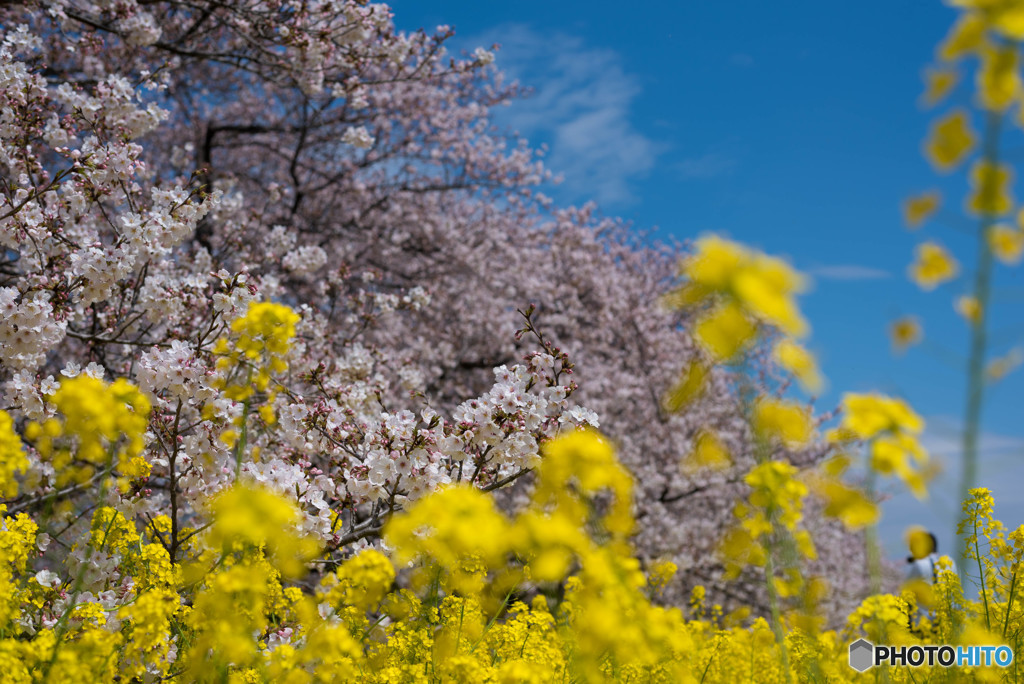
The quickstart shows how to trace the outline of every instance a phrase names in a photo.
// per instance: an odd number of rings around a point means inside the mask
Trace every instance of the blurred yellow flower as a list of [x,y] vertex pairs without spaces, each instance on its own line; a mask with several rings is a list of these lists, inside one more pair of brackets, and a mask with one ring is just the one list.
[[925,91],[922,96],[922,100],[926,105],[930,107],[935,105],[942,101],[955,86],[958,79],[958,75],[956,70],[951,68],[930,68],[925,71],[924,77],[925,83]]
[[799,344],[789,338],[784,338],[775,345],[774,352],[774,360],[782,368],[793,374],[805,390],[813,394],[820,392],[823,381],[814,356]]
[[941,194],[937,191],[931,190],[912,197],[905,200],[903,204],[904,219],[907,226],[912,229],[920,227],[939,207],[941,203]]
[[933,124],[930,135],[925,144],[925,155],[934,166],[941,171],[950,171],[956,167],[972,149],[975,143],[975,135],[970,129],[967,112],[958,108],[942,119]]
[[804,278],[783,261],[763,255],[757,255],[750,267],[737,274],[734,283],[736,294],[750,312],[776,326],[785,333],[795,336],[803,336],[807,330],[807,324],[802,318],[792,298],[793,294],[803,291],[806,286]]
[[843,411],[842,428],[851,432],[859,439],[870,439],[883,432],[896,431],[904,431],[916,434],[923,430],[923,420],[911,408],[907,403],[900,399],[877,394],[866,394],[846,393],[842,400]]
[[982,48],[980,68],[978,70],[976,83],[978,103],[982,108],[992,111],[1002,112],[1013,103],[1020,91],[1020,77],[1018,71],[1017,46],[1003,46],[995,47],[987,45]]
[[806,408],[793,402],[763,397],[757,401],[754,407],[753,426],[756,433],[763,439],[771,441],[777,439],[790,448],[797,448],[803,445],[809,440],[812,430],[811,416]]
[[1013,200],[1010,194],[1010,187],[1013,176],[1012,169],[1006,164],[995,164],[983,160],[975,163],[971,169],[971,185],[973,192],[968,201],[968,209],[976,214],[995,215],[1002,215],[1010,212],[1013,206]]
[[[690,280],[663,300],[670,306],[685,308],[712,298],[726,299],[726,304],[738,304],[749,317],[775,326],[785,333],[796,336],[805,334],[807,327],[793,300],[793,295],[802,291],[806,287],[805,279],[782,260],[752,251],[738,244],[710,234],[697,241],[694,254],[683,262],[680,273]],[[736,312],[718,309],[725,317],[719,322],[723,325],[739,322]],[[728,345],[722,345],[721,358],[728,358]]]
[[847,485],[837,480],[823,478],[811,484],[813,490],[825,503],[824,514],[839,519],[848,529],[855,530],[874,524],[880,519],[880,512],[878,506],[861,490]]
[[917,260],[909,267],[909,276],[918,286],[927,291],[932,289],[956,276],[959,270],[959,264],[945,248],[935,242],[929,241],[918,245],[915,251]]
[[964,295],[957,298],[954,303],[954,310],[972,325],[977,324],[981,317],[982,310],[981,305],[976,297]]
[[733,277],[750,257],[747,249],[738,244],[713,235],[703,237],[697,241],[694,256],[684,261],[683,272],[692,282],[712,290],[724,290],[728,288]]
[[986,23],[978,13],[965,12],[960,16],[939,47],[938,53],[941,59],[947,61],[955,61],[965,56],[976,52],[984,45],[985,39]]
[[301,520],[301,512],[294,502],[264,487],[245,483],[237,483],[215,495],[209,502],[210,512],[214,523],[208,534],[208,542],[212,548],[231,549],[236,543],[264,549],[272,559],[273,566],[285,576],[294,577],[304,571],[306,562],[315,556],[319,550],[319,544],[314,538],[300,535],[294,529]]
[[1006,224],[998,224],[989,228],[987,235],[988,244],[994,255],[1004,264],[1013,265],[1020,263],[1024,250],[1024,231]]
[[996,358],[989,362],[986,368],[986,375],[989,381],[997,381],[1001,379],[1017,368],[1024,360],[1024,353],[1020,348],[1016,348],[1009,351],[1006,355]]
[[679,411],[701,396],[704,390],[709,372],[708,368],[698,361],[693,360],[666,395],[663,401],[665,409],[671,412]]
[[756,334],[756,325],[736,302],[728,302],[715,308],[696,322],[694,333],[697,340],[711,357],[718,361],[728,361],[735,357],[737,353],[744,349]]
[[922,326],[917,318],[912,316],[904,316],[890,323],[889,332],[891,341],[895,351],[902,352],[909,347],[919,343],[923,336]]
[[667,585],[676,574],[678,570],[678,566],[670,561],[666,560],[657,562],[652,566],[648,576],[648,582],[650,586],[656,590],[661,590]]
[[1014,42],[1024,40],[1024,5],[1016,2],[1008,2],[996,7],[990,18],[992,27]]
[[730,454],[722,442],[714,433],[707,430],[700,430],[694,442],[694,446],[692,450],[683,461],[683,471],[689,473],[704,469],[721,470],[727,469],[731,464]]
[[[808,492],[807,486],[797,478],[798,470],[795,466],[785,461],[771,460],[759,464],[753,467],[744,480],[752,489],[749,499],[750,503],[758,509],[753,512],[753,517],[757,518],[760,511],[768,511],[774,509],[778,514],[778,521],[793,532],[802,518],[803,500]],[[770,523],[765,530],[765,534],[771,531]]]
[[18,495],[18,483],[15,477],[15,473],[24,473],[30,465],[22,443],[14,428],[14,422],[6,411],[0,410],[0,497],[11,499]]
[[878,437],[871,442],[870,461],[871,468],[880,474],[897,476],[917,498],[922,499],[928,497],[923,474],[911,464],[911,459],[916,463],[924,465],[928,456],[916,439],[905,433]]

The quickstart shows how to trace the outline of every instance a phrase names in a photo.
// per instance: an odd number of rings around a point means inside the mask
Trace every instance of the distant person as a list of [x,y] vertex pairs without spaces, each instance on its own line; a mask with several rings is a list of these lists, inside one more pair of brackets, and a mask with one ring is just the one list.
[[[908,616],[911,631],[921,636],[920,631],[915,624],[926,618],[931,622],[935,617],[929,609],[934,602],[934,586],[938,583],[939,559],[937,539],[934,534],[920,527],[914,527],[908,531],[907,538],[910,554],[907,558],[907,573],[904,587],[912,590],[917,598],[918,606],[916,616]],[[955,572],[955,566],[951,565],[951,569]]]
[[911,530],[907,536],[911,554],[907,559],[908,566],[907,573],[907,580],[922,579],[933,585],[937,582],[937,564],[939,559],[937,541],[934,534],[921,528]]

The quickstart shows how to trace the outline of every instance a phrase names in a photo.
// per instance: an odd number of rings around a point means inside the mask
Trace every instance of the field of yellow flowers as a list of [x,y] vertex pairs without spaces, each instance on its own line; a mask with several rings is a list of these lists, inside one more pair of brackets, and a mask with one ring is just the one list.
[[[5,682],[56,681],[399,682],[704,681],[921,681],[1016,678],[1016,667],[876,668],[861,675],[848,665],[848,645],[862,636],[878,644],[1009,644],[1017,650],[1024,625],[1018,579],[1024,547],[1024,528],[1009,534],[992,517],[992,497],[976,488],[965,505],[962,533],[982,587],[977,599],[967,599],[954,572],[944,570],[936,583],[869,597],[839,630],[825,630],[815,601],[829,590],[827,578],[804,576],[800,561],[816,554],[810,537],[802,527],[804,500],[813,492],[828,502],[826,512],[857,528],[874,522],[878,513],[868,494],[840,480],[849,459],[839,455],[808,473],[772,455],[811,439],[812,417],[796,403],[764,396],[751,400],[750,420],[763,456],[745,478],[750,496],[735,506],[736,525],[721,543],[723,558],[736,571],[748,564],[764,568],[772,613],[749,622],[706,603],[699,587],[686,607],[661,607],[655,599],[677,569],[669,562],[642,568],[629,543],[634,527],[631,475],[617,462],[614,446],[593,429],[570,430],[546,444],[527,506],[508,514],[480,489],[454,484],[422,498],[385,522],[383,551],[367,548],[335,566],[315,539],[299,531],[300,512],[284,496],[243,481],[209,498],[202,526],[185,531],[178,561],[173,563],[162,540],[173,524],[166,516],[152,517],[142,531],[102,500],[103,491],[125,487],[149,467],[138,456],[150,404],[135,386],[83,377],[65,379],[51,397],[56,417],[26,426],[23,437],[61,474],[60,486],[76,486],[98,476],[102,483],[87,542],[70,550],[63,567],[31,573],[32,560],[44,542],[27,514],[6,516],[0,536],[0,650]],[[797,334],[804,328],[791,296],[799,277],[780,261],[710,237],[684,266],[687,284],[670,298],[677,304],[709,306],[695,328],[714,360],[736,355],[763,330]],[[255,304],[217,344],[223,391],[250,408],[269,413],[269,403],[255,405],[285,366],[297,316],[282,304]],[[926,457],[915,439],[922,421],[900,400],[871,395],[847,395],[841,424],[828,437],[837,446],[867,441],[872,471],[923,488],[918,465]],[[130,578],[131,599],[111,615],[81,589],[87,576],[110,562]],[[16,495],[25,461],[23,445],[7,413],[0,413],[0,455],[5,496]],[[813,362],[790,336],[776,341],[777,355],[805,382],[814,382]],[[718,468],[729,454],[708,435],[691,456],[690,467]],[[679,408],[699,392],[704,369],[689,369],[671,400]],[[315,586],[302,584],[309,564],[329,563]],[[242,429],[226,438],[240,455],[246,436]],[[45,626],[26,634],[26,623]]]

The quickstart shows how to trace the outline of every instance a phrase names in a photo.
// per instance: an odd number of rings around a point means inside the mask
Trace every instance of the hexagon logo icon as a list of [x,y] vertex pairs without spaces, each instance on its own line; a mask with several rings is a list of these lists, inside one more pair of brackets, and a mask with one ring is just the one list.
[[849,649],[849,666],[859,672],[863,672],[873,666],[873,653],[874,649],[873,644],[862,638],[850,644]]

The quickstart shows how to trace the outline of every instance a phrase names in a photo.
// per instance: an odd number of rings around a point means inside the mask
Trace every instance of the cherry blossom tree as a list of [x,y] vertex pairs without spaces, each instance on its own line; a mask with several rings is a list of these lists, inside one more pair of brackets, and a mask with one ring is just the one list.
[[[494,128],[490,111],[521,94],[493,67],[490,48],[452,57],[444,46],[452,31],[396,32],[388,7],[356,1],[51,1],[3,5],[0,59],[0,367],[5,409],[18,421],[45,421],[54,412],[47,400],[63,377],[129,378],[140,385],[154,406],[144,454],[152,471],[104,494],[105,502],[142,521],[167,514],[173,524],[163,540],[173,562],[185,551],[196,506],[241,476],[294,495],[307,515],[306,525],[340,555],[374,542],[390,512],[448,482],[466,481],[514,500],[527,487],[542,442],[571,425],[598,425],[615,440],[637,483],[638,546],[645,561],[673,558],[683,569],[665,599],[682,602],[696,583],[725,605],[765,605],[754,576],[726,584],[714,552],[753,459],[734,374],[717,370],[703,398],[679,413],[666,410],[662,397],[697,350],[687,333],[687,316],[661,308],[658,298],[672,286],[685,245],[655,245],[590,206],[559,209],[540,190],[550,178],[537,149]],[[101,474],[59,483],[52,462],[33,449],[21,494],[7,502],[9,511],[52,511],[49,534],[60,543],[72,543]],[[844,612],[865,591],[863,542],[831,522],[817,521],[821,572],[838,585],[830,609]],[[685,473],[679,465],[701,429],[719,433],[734,457],[734,469],[704,474]],[[280,359],[261,347],[253,359],[225,359],[217,340],[248,340],[250,322],[260,334],[294,328],[295,340]],[[296,321],[272,310],[251,314],[258,302],[280,302],[298,313]],[[789,455],[798,467],[817,463],[824,446]],[[786,387],[766,362],[762,382]]]

